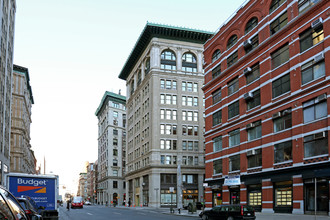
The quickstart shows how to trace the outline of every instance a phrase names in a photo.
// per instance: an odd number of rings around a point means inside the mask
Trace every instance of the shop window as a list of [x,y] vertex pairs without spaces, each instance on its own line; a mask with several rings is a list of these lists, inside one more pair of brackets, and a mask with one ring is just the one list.
[[250,110],[260,105],[261,104],[260,95],[260,89],[256,90],[257,91],[247,93],[244,98],[245,98],[247,105],[247,110]]
[[261,206],[262,204],[262,194],[259,190],[259,192],[249,192],[248,195],[248,205],[253,206]]
[[325,76],[325,63],[324,61],[318,62],[310,61],[302,66],[301,69],[302,81],[302,85],[317,79]]
[[270,34],[272,35],[276,33],[280,30],[286,25],[287,25],[288,21],[288,19],[287,12],[284,13],[273,21],[270,25]]
[[307,136],[304,137],[304,157],[306,158],[315,156],[324,155],[328,154],[328,133],[329,132],[325,131],[323,132],[322,132]]
[[237,101],[233,103],[228,106],[228,117],[229,119],[239,115],[239,100],[237,100]]
[[213,105],[221,101],[222,98],[221,93],[221,88],[218,89],[214,92],[212,94]]
[[229,39],[227,43],[227,49],[231,48],[234,44],[235,45],[238,39],[237,35],[232,35]]
[[275,113],[272,117],[273,119],[274,128],[274,132],[278,132],[283,130],[288,129],[292,127],[292,116],[291,109],[287,109],[280,112]]
[[174,53],[173,52],[169,50],[164,50],[166,51],[162,52],[161,57],[161,69],[170,70],[176,70],[176,58]]
[[323,118],[327,117],[327,96],[328,95],[324,94],[317,97],[304,103],[303,104],[304,123],[306,123],[317,120]]
[[216,152],[222,150],[222,136],[219,136],[213,139],[213,152]]
[[245,73],[246,80],[246,84],[250,84],[251,83],[257,79],[261,78],[260,77],[260,72],[259,63],[258,63],[254,65],[249,69],[250,68],[246,68]]
[[259,45],[259,39],[258,34],[256,35],[250,39],[249,39],[243,43],[244,48],[246,53],[249,53],[250,52]]
[[284,181],[286,182],[281,182],[275,183],[275,207],[292,207],[292,181]]
[[272,97],[275,98],[285,93],[290,91],[290,73],[274,81],[273,80],[272,87]]
[[310,28],[301,34],[299,35],[300,41],[300,51],[303,52],[308,49],[324,40],[324,36],[323,27],[322,25],[320,29],[314,30],[311,28]]
[[228,69],[230,67],[238,61],[238,51],[235,51],[235,52],[231,54],[231,55],[227,57],[227,65]]
[[216,174],[221,174],[222,172],[222,159],[218,159],[218,160],[213,161],[213,172],[214,176]]
[[213,69],[212,70],[212,77],[213,79],[220,75],[221,75],[221,64],[220,64]]
[[212,58],[212,62],[213,62],[220,58],[221,54],[221,51],[218,49],[213,53]]
[[116,188],[117,190],[118,186],[118,181],[113,181],[113,188]]
[[212,118],[213,116],[213,126],[215,126],[221,123],[222,123],[222,110],[220,110],[218,111],[214,113],[213,112]]
[[258,25],[258,18],[256,17],[254,17],[250,19],[247,23],[245,29],[245,34],[249,33],[252,29]]
[[186,72],[197,72],[197,64],[196,57],[191,53],[185,53],[182,58],[182,70]]
[[247,128],[248,137],[248,141],[251,141],[256,139],[261,138],[262,134],[262,129],[261,120],[254,122],[247,125],[246,130]]
[[238,91],[239,87],[239,80],[237,76],[236,78],[232,80],[229,82],[228,83],[228,96],[233,94]]
[[271,13],[276,10],[279,6],[283,4],[286,0],[273,0],[271,3],[269,11],[269,13]]
[[229,170],[230,172],[235,171],[239,171],[240,169],[240,155],[237,155],[229,157]]
[[304,12],[305,11],[319,2],[321,0],[299,0],[298,2],[299,14]]
[[240,131],[241,130],[237,129],[236,130],[229,132],[229,147],[231,147],[236,146],[240,144]]
[[283,64],[288,61],[289,61],[289,46],[290,45],[286,44],[271,54],[271,57],[272,69],[274,69],[279,66]]
[[275,144],[274,147],[274,161],[275,163],[279,163],[292,160],[292,141],[289,141],[278,144]]

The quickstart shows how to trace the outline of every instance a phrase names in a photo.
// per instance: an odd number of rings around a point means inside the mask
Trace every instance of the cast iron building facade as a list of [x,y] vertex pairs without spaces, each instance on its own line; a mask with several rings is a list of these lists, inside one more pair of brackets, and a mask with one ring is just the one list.
[[125,171],[125,160],[126,152],[125,154],[126,144],[126,132],[125,128],[126,124],[126,114],[125,109],[126,97],[121,95],[110,92],[105,92],[101,102],[95,114],[98,118],[98,157],[97,200],[99,204],[108,204],[113,203],[122,204],[125,198],[125,183],[124,179]]
[[[205,45],[205,83],[206,131],[205,135],[206,151],[206,205],[210,207],[219,204],[239,203],[251,205],[263,212],[314,213],[316,207],[318,212],[329,214],[329,190],[330,168],[328,133],[329,125],[329,104],[327,100],[329,95],[330,63],[329,45],[330,23],[329,18],[330,2],[325,0],[257,0],[247,2],[236,13]],[[317,200],[315,204],[315,184]]]
[[10,147],[11,113],[11,97],[12,81],[13,59],[14,34],[14,30],[16,9],[16,0],[0,0],[0,19],[1,23],[0,30],[1,30],[0,35],[1,42],[0,47],[0,56],[1,60],[0,65],[0,184],[3,184],[3,174],[10,171]]
[[[207,32],[147,23],[118,77],[126,81],[127,91],[127,155],[126,174],[125,178],[127,186],[126,190],[127,198],[131,205],[141,206],[162,207],[177,205],[180,198],[184,204],[200,201],[203,195],[204,163],[204,144],[203,131],[204,127],[203,110],[203,93],[201,89],[203,85],[203,44],[212,34]],[[181,164],[182,182],[178,187],[177,178],[177,168]]]

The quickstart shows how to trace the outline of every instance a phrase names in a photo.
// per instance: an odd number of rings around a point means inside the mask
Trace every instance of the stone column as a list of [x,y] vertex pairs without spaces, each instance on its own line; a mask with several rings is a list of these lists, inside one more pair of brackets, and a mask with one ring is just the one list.
[[177,71],[182,71],[182,48],[178,47],[180,48],[177,48],[176,59]]
[[160,179],[160,173],[153,173],[150,175],[149,190],[150,199],[149,201],[150,207],[152,207],[156,208],[160,207],[160,186],[161,188]]
[[271,181],[271,179],[263,179],[262,182],[262,213],[274,213],[273,206],[273,200],[274,202],[273,195],[273,184]]
[[160,66],[160,45],[156,43],[155,43],[153,44],[152,45],[152,46],[150,54],[150,69],[154,68],[158,68],[159,70]]
[[198,73],[202,73],[203,71],[203,51],[199,50],[197,52],[197,71]]

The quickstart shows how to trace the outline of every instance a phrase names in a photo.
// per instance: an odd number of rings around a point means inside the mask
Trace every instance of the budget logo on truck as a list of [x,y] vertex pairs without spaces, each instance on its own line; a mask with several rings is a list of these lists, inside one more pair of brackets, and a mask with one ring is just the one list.
[[32,178],[26,177],[10,176],[9,181],[9,190],[17,197],[24,195],[28,196],[34,199],[38,206],[44,206],[46,210],[50,210],[55,209],[55,179],[50,179],[40,178],[30,177]]

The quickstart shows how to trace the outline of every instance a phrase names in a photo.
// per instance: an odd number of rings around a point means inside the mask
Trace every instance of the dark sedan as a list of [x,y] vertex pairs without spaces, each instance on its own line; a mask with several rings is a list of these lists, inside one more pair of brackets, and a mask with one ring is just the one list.
[[220,206],[216,206],[209,210],[205,210],[201,212],[199,216],[204,220],[216,220],[214,219],[221,220],[232,220],[237,219],[252,220],[256,219],[255,214],[253,207],[245,205],[218,205]]
[[28,220],[28,218],[25,214],[24,211],[18,202],[15,198],[9,191],[4,188],[0,186],[0,219],[17,220]]
[[38,208],[35,202],[29,197],[18,197],[17,199],[25,211],[26,215],[32,220],[41,220],[42,218],[43,217],[39,214],[42,209],[43,211],[43,207],[40,207]]

